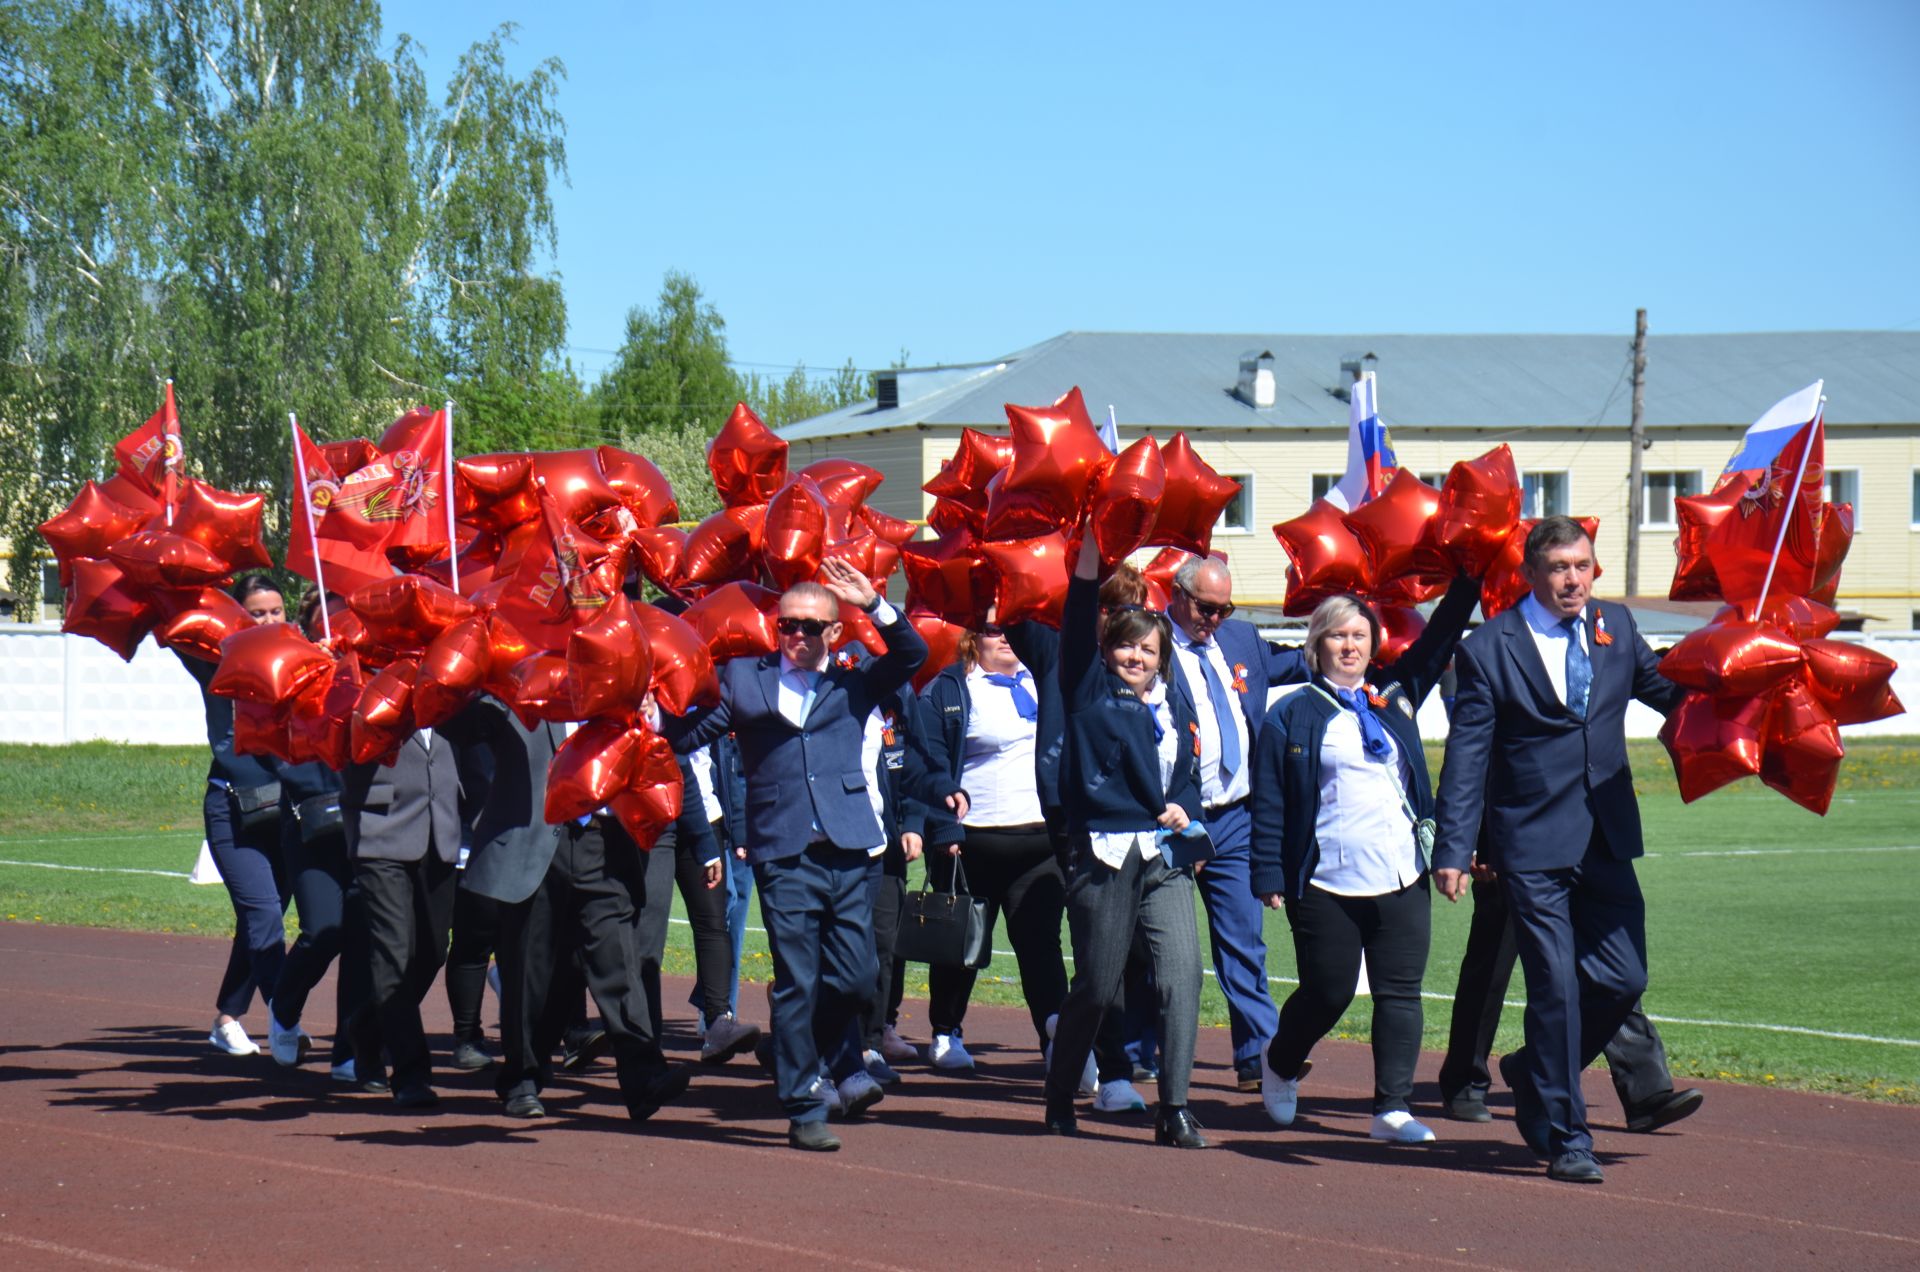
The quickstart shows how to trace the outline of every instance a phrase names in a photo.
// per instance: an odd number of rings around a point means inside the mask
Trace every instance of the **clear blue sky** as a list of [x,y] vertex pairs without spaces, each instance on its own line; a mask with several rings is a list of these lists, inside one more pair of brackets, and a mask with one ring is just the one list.
[[423,40],[436,86],[468,43],[504,20],[520,23],[517,66],[551,55],[563,60],[571,183],[555,200],[575,362],[591,381],[621,338],[628,306],[654,303],[665,270],[691,272],[726,319],[732,353],[745,364],[883,367],[905,347],[916,364],[995,357],[1069,329],[1282,332],[1631,332],[1634,307],[1648,306],[1654,332],[1911,327],[1920,320],[1920,12],[1912,0],[1585,4],[680,4],[387,0],[385,30]]

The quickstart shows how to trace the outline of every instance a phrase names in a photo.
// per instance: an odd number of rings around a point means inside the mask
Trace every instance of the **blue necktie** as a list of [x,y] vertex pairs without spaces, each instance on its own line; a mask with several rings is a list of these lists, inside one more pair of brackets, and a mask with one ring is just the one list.
[[800,719],[804,723],[809,716],[816,697],[818,684],[821,677],[820,672],[800,668],[796,668],[794,673],[799,679],[805,691],[800,713]]
[[1191,642],[1189,648],[1196,654],[1206,682],[1208,694],[1216,719],[1220,741],[1219,779],[1223,785],[1230,783],[1241,762],[1240,745],[1237,726],[1232,714],[1233,706],[1225,686],[1216,671],[1209,656],[1209,647]]
[[1383,726],[1370,708],[1363,689],[1351,689],[1335,686],[1334,691],[1342,705],[1356,712],[1363,742],[1363,748],[1367,756],[1376,760],[1386,760],[1391,753],[1391,747]]
[[1031,674],[1024,670],[1016,676],[988,672],[984,677],[988,683],[1009,690],[1013,706],[1024,721],[1038,721],[1038,703],[1021,682]]
[[1565,673],[1566,687],[1566,705],[1577,717],[1586,718],[1592,675],[1591,660],[1582,640],[1583,618],[1579,614],[1562,621],[1569,634]]

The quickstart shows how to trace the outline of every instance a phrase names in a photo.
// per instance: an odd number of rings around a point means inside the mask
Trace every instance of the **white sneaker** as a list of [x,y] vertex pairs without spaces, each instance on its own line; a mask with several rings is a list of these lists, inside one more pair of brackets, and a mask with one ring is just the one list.
[[1374,1116],[1370,1130],[1370,1138],[1392,1143],[1413,1144],[1434,1142],[1436,1137],[1428,1127],[1419,1122],[1407,1111],[1398,1110]]
[[954,1071],[973,1071],[975,1062],[965,1048],[960,1032],[949,1034],[936,1034],[932,1045],[930,1062],[936,1068]]
[[275,1062],[284,1067],[293,1067],[303,1062],[312,1048],[312,1039],[300,1025],[286,1027],[281,1025],[276,1015],[269,1008],[268,1017],[268,1048]]
[[812,1089],[812,1095],[822,1101],[828,1114],[835,1115],[844,1112],[844,1106],[837,1085],[823,1072],[817,1079]]
[[1261,1065],[1261,1089],[1263,1104],[1268,1115],[1275,1124],[1282,1127],[1290,1126],[1296,1118],[1299,1079],[1282,1079],[1263,1055]]
[[878,1082],[863,1070],[858,1070],[838,1084],[837,1092],[843,1116],[849,1119],[856,1118],[882,1099],[884,1094]]
[[1078,1095],[1083,1098],[1094,1097],[1100,1088],[1096,1057],[1090,1052],[1083,1068],[1078,1088]]
[[886,1025],[883,1031],[879,1050],[884,1058],[890,1063],[919,1062],[922,1058],[920,1047],[900,1037],[893,1025]]
[[215,1049],[232,1056],[246,1056],[259,1054],[260,1049],[247,1034],[240,1021],[231,1020],[223,1024],[217,1024],[209,1034],[209,1042]]
[[720,1064],[745,1051],[752,1049],[762,1036],[762,1031],[756,1026],[742,1022],[730,1013],[715,1020],[706,1028],[700,1061],[707,1064]]
[[1109,1082],[1099,1083],[1092,1106],[1096,1111],[1110,1113],[1142,1112],[1146,1109],[1146,1103],[1128,1079],[1116,1079]]
[[345,1084],[358,1084],[357,1071],[354,1059],[350,1057],[346,1060],[331,1066],[331,1077],[333,1081]]

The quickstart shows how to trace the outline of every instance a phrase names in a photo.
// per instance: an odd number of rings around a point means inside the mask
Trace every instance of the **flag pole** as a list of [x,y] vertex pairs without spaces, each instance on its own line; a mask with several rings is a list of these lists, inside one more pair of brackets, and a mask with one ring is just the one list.
[[316,587],[320,592],[319,611],[326,640],[330,643],[332,638],[323,570],[311,504],[298,423],[295,413],[290,410],[289,418],[295,474],[299,487],[299,496],[309,535],[309,542],[312,547]]
[[454,402],[448,398],[444,403],[445,426],[443,430],[444,437],[445,501],[447,527],[449,538],[449,568],[452,589],[457,593],[459,589],[458,558],[458,544],[455,529],[453,423]]
[[1788,496],[1780,527],[1753,616],[1757,619],[1767,597],[1788,530],[1795,502],[1799,495],[1809,461],[1814,432],[1819,429],[1823,421],[1825,397],[1823,394],[1814,418],[1808,425],[1797,472]]
[[[174,501],[176,481],[173,471],[173,459],[166,454],[168,430],[163,424],[162,430],[163,500],[166,526],[171,529],[174,523]],[[174,381],[170,376],[165,382],[166,401],[173,408],[171,415],[177,431],[178,422],[173,390]]]

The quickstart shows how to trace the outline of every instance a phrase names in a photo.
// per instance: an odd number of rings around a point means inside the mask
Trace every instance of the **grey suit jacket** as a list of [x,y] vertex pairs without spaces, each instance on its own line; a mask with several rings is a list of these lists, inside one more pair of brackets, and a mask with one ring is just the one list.
[[445,863],[457,860],[460,846],[459,783],[455,745],[446,739],[435,737],[430,750],[417,731],[401,748],[392,765],[353,764],[342,772],[341,804],[349,858],[403,861],[422,860],[431,848]]
[[474,739],[488,746],[495,762],[492,784],[474,827],[469,858],[461,885],[477,894],[508,903],[522,902],[533,895],[552,863],[561,828],[547,823],[543,814],[549,764],[565,736],[563,725],[537,721],[530,729],[492,698],[481,698],[468,718]]

